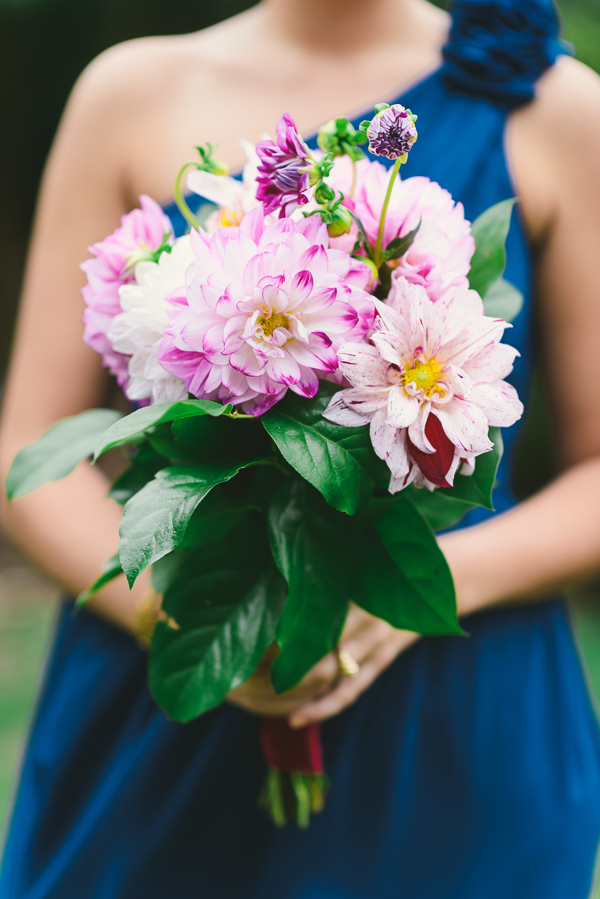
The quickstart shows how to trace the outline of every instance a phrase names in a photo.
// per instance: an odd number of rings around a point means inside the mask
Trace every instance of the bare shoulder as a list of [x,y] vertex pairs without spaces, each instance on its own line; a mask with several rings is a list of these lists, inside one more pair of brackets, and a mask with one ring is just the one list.
[[172,96],[177,83],[187,76],[190,66],[196,71],[205,69],[208,74],[230,55],[237,43],[245,44],[244,36],[253,17],[245,13],[198,32],[180,35],[139,38],[119,44],[105,51],[90,63],[79,78],[75,92],[81,99],[82,105],[90,103],[99,105],[110,104],[112,109],[125,108],[130,113],[151,100],[155,105],[163,97]]
[[561,57],[538,82],[535,100],[511,115],[507,130],[507,149],[509,165],[516,189],[522,201],[522,209],[529,232],[534,241],[543,237],[558,215],[561,205],[568,202],[572,207],[579,197],[597,195],[600,190],[600,77],[585,65],[569,57]]
[[73,92],[71,104],[82,110],[97,111],[107,106],[113,115],[121,110],[129,109],[130,113],[165,91],[177,76],[181,66],[181,49],[186,43],[187,36],[169,36],[136,39],[119,44],[103,52],[88,65],[79,78]]
[[549,128],[558,136],[561,132],[564,140],[567,135],[585,134],[600,127],[600,77],[591,69],[579,61],[566,56],[560,58],[542,77],[538,83],[534,102],[518,112],[515,117],[520,119],[527,126],[538,131],[545,136]]

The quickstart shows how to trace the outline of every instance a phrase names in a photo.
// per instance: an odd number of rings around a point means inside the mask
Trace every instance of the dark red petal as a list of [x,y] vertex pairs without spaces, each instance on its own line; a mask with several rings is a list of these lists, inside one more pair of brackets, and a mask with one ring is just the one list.
[[434,447],[436,451],[430,454],[426,453],[415,447],[407,434],[410,455],[423,474],[430,482],[439,487],[447,487],[451,486],[446,479],[454,458],[455,446],[447,436],[439,419],[435,414],[430,413],[425,428],[425,434],[429,441]]

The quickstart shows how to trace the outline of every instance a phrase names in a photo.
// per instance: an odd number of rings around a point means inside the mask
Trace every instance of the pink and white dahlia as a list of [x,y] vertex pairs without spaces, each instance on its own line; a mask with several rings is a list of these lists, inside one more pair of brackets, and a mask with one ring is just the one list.
[[340,368],[351,387],[338,392],[323,415],[331,421],[350,427],[370,423],[371,441],[377,454],[391,469],[390,492],[395,493],[413,482],[428,489],[451,486],[460,464],[462,474],[472,474],[476,456],[493,449],[487,433],[490,426],[510,426],[522,416],[523,408],[513,387],[503,380],[511,371],[518,351],[500,341],[507,322],[485,316],[482,301],[475,291],[460,288],[450,290],[432,304],[423,288],[399,277],[393,286],[389,304],[374,300],[378,314],[370,343],[347,343],[338,350]]
[[119,297],[119,288],[124,284],[134,282],[134,266],[142,258],[153,258],[160,247],[173,244],[173,233],[170,221],[158,204],[148,196],[141,195],[139,208],[121,217],[121,226],[105,239],[88,248],[95,258],[84,261],[81,266],[87,277],[87,284],[81,289],[86,308],[83,314],[84,331],[83,340],[92,349],[102,356],[103,364],[117,377],[119,385],[126,385],[128,378],[128,358],[114,348],[108,336],[108,331],[115,316],[122,312]]
[[135,267],[135,281],[121,286],[119,290],[119,297],[122,310],[112,321],[107,336],[114,350],[122,354],[127,361],[127,381],[124,389],[128,399],[141,403],[173,402],[187,397],[187,391],[183,380],[166,371],[158,361],[158,350],[165,329],[169,323],[168,298],[172,292],[185,290],[187,270],[195,258],[190,246],[190,235],[185,235],[176,241],[171,251],[162,253],[157,262],[141,261]]
[[[392,278],[402,277],[425,288],[431,300],[435,301],[451,287],[468,286],[468,274],[475,244],[470,232],[470,222],[465,219],[463,205],[454,202],[449,192],[427,178],[418,176],[402,180],[396,177],[384,225],[383,244],[384,249],[393,239],[406,235],[422,222],[412,245],[403,257],[389,264],[395,268]],[[390,175],[389,170],[377,161],[363,160],[356,163],[356,183],[350,199],[353,176],[352,162],[348,157],[338,157],[326,182],[346,196],[345,203],[363,223],[371,247],[376,245],[381,213]],[[331,244],[352,253],[358,230],[354,225],[350,233],[335,239]]]
[[259,142],[256,146],[256,151],[259,158],[257,185],[257,198],[263,205],[266,214],[279,210],[280,217],[288,216],[299,207],[309,203],[311,154],[306,144],[301,137],[292,118],[285,114],[280,117],[277,127],[277,143],[269,139]]
[[314,397],[319,387],[318,377],[338,372],[337,348],[345,341],[360,339],[373,324],[374,306],[365,288],[371,275],[366,266],[338,250],[330,249],[327,229],[315,216],[299,221],[283,218],[267,225],[261,207],[246,214],[239,228],[222,228],[210,237],[202,232],[192,234],[192,245],[196,258],[188,273],[188,288],[170,296],[171,320],[158,354],[163,368],[184,381],[188,390],[197,397],[240,405],[245,412],[259,416],[284,396],[288,388],[303,396]]

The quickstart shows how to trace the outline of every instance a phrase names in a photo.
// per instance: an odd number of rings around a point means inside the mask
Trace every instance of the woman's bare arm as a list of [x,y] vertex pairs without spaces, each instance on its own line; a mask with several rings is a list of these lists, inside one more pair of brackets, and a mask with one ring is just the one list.
[[544,356],[544,368],[554,411],[558,450],[563,472],[550,486],[513,510],[473,529],[446,535],[441,542],[455,576],[461,612],[467,612],[505,601],[530,601],[585,580],[600,570],[600,392],[597,386],[600,351],[600,78],[571,59],[564,59],[540,83],[538,102],[514,115],[507,134],[508,154],[521,202],[523,218],[536,250],[536,303]]
[[[99,59],[81,78],[69,102],[45,171],[33,236],[12,360],[4,399],[0,427],[0,476],[3,482],[15,453],[61,418],[101,404],[106,381],[99,357],[82,343],[81,316],[83,305],[79,292],[84,280],[78,264],[88,256],[87,247],[113,230],[126,210],[124,161],[131,111],[123,84],[129,79],[135,92],[135,74],[126,54],[117,48],[116,59]],[[98,576],[102,563],[116,551],[121,513],[119,507],[105,496],[108,485],[102,472],[84,463],[69,477],[2,506],[2,522],[8,533],[28,555],[70,594],[75,596]],[[92,603],[95,610],[126,629],[133,627],[135,604],[148,589],[148,578],[142,576],[130,595],[123,576],[104,589]]]

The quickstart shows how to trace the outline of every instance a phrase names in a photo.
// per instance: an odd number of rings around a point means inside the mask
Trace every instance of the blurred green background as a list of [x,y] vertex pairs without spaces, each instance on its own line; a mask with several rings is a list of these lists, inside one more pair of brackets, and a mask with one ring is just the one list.
[[[0,142],[0,380],[6,367],[29,232],[41,172],[58,120],[72,85],[83,67],[106,47],[137,36],[186,32],[205,27],[253,5],[249,0],[116,0],[0,0],[0,119],[4,124],[4,137]],[[28,566],[18,552],[0,539],[0,827],[6,818],[27,728],[52,628],[56,591]],[[552,475],[553,461],[546,448],[553,444],[541,380],[538,376],[528,432],[517,479],[518,491],[525,496]],[[577,57],[600,72],[600,0],[561,0],[565,37],[575,45]],[[592,586],[573,599],[574,616],[593,687],[600,697],[600,603]],[[526,461],[536,458],[535,470]]]

